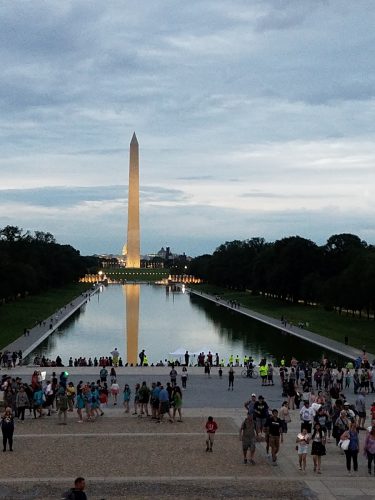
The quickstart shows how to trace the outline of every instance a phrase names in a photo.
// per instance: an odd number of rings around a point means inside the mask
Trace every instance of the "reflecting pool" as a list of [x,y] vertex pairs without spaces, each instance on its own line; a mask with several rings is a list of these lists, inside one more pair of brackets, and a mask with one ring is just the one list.
[[58,354],[67,365],[69,357],[93,357],[108,356],[116,346],[120,352],[124,363],[137,363],[139,350],[145,349],[150,363],[171,358],[170,353],[180,348],[187,349],[190,353],[209,352],[217,353],[227,362],[230,355],[239,355],[242,361],[244,355],[252,356],[256,361],[265,356],[279,359],[283,354],[289,359],[293,354],[297,359],[320,360],[324,351],[319,347],[279,331],[226,308],[205,300],[201,297],[182,292],[175,292],[167,286],[130,284],[126,285],[109,285],[94,296],[56,332],[46,339],[30,356],[43,355],[54,360]]

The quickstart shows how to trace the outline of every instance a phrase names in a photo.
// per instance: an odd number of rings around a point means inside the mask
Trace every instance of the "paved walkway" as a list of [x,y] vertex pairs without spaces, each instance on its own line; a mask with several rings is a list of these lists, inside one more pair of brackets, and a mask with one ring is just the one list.
[[42,342],[57,329],[73,314],[88,302],[91,296],[97,292],[99,288],[96,287],[81,294],[70,302],[70,303],[58,310],[53,314],[39,323],[29,330],[29,334],[20,336],[15,341],[3,348],[3,352],[7,350],[11,352],[21,350],[23,354],[23,358],[25,358]]
[[[236,377],[234,391],[226,391],[227,378],[221,380],[216,376],[208,379],[197,369],[189,370],[188,388],[183,393],[183,422],[157,424],[147,418],[125,414],[121,405],[115,407],[112,400],[104,410],[105,415],[90,423],[79,424],[75,413],[68,413],[68,426],[58,426],[56,414],[36,420],[28,416],[23,424],[16,422],[14,452],[4,454],[0,469],[0,499],[29,499],[48,500],[57,499],[77,475],[86,477],[88,500],[118,500],[122,498],[146,499],[157,498],[192,499],[219,498],[306,499],[322,500],[362,498],[366,500],[375,499],[375,476],[369,477],[365,460],[361,452],[359,458],[359,472],[357,477],[348,477],[345,466],[345,455],[332,443],[327,443],[327,454],[322,461],[322,475],[318,476],[312,471],[312,458],[308,455],[308,469],[306,473],[298,471],[294,440],[299,430],[299,416],[297,411],[292,412],[292,422],[280,450],[278,467],[273,467],[266,456],[264,442],[257,443],[256,466],[243,465],[238,429],[245,415],[243,404],[251,392],[262,393],[271,406],[278,408],[282,401],[279,382],[274,386],[260,388],[260,382]],[[118,368],[121,387],[126,380],[133,388],[135,383],[144,380],[168,380],[169,368]],[[212,455],[205,452],[204,422],[210,413],[214,416],[219,426]],[[97,380],[96,368],[74,368],[70,376],[71,380]],[[31,378],[32,368],[18,367],[11,372],[13,376],[21,376],[26,382]],[[362,431],[360,438],[362,444],[365,435]],[[367,406],[373,401],[369,395]]]
[[[363,354],[362,350],[349,346],[337,341],[328,338],[305,329],[290,325],[284,326],[279,320],[254,311],[242,306],[236,307],[231,306],[226,300],[219,299],[212,295],[191,289],[189,289],[189,292],[195,295],[211,301],[217,304],[228,308],[234,311],[242,314],[283,331],[307,341],[323,347],[328,350],[332,351],[350,359],[354,360]],[[375,354],[367,353],[369,361],[375,359]]]

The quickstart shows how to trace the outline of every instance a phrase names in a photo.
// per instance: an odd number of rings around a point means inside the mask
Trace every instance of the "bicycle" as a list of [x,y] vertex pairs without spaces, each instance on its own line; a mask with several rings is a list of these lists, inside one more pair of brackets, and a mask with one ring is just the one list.
[[251,369],[246,369],[242,370],[241,375],[242,377],[246,378],[250,378],[257,379],[259,375],[257,369],[253,368]]

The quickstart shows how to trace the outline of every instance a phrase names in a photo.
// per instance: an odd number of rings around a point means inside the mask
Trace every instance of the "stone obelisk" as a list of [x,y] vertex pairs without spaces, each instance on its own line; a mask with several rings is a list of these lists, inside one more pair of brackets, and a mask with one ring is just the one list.
[[139,147],[135,132],[134,131],[130,144],[129,171],[128,204],[128,218],[127,241],[127,268],[140,268],[140,228],[139,205]]

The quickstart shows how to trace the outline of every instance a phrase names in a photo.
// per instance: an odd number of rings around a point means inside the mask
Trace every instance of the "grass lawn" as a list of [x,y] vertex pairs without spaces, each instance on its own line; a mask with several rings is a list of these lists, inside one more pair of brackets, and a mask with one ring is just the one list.
[[199,289],[207,293],[216,294],[228,300],[236,300],[250,309],[274,318],[281,318],[282,315],[294,324],[298,324],[298,322],[309,322],[309,330],[321,335],[343,343],[346,335],[348,338],[348,344],[359,349],[365,344],[367,351],[373,354],[375,353],[375,321],[349,316],[332,311],[327,311],[320,307],[307,306],[300,304],[294,304],[267,298],[260,296],[254,296],[247,292],[237,292],[205,284],[202,285],[194,285],[194,289]]
[[1,327],[0,338],[0,350],[23,334],[24,328],[31,328],[38,321],[46,318],[86,290],[92,286],[90,283],[75,283],[60,289],[53,289],[38,295],[29,296],[24,299],[20,299],[14,302],[7,303],[0,306],[0,323]]

